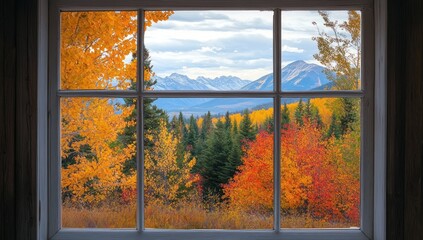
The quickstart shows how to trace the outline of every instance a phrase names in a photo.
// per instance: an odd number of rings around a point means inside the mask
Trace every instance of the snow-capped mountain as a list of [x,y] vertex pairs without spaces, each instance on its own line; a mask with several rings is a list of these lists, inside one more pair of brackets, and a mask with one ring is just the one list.
[[204,77],[199,77],[196,79],[192,79],[187,76],[175,73],[163,78],[159,77],[154,77],[157,82],[154,86],[154,90],[238,90],[252,81],[247,80],[243,80],[237,77],[231,76],[224,76],[218,77],[213,79]]
[[[273,88],[273,73],[265,75],[254,81],[242,80],[236,77],[228,76],[224,76],[213,79],[203,77],[199,77],[195,80],[183,75],[174,73],[167,77],[163,78],[156,77],[157,82],[153,89],[160,90],[232,90],[271,91]],[[271,106],[271,99],[256,98],[254,99],[245,98],[241,99],[225,98],[201,99],[179,99],[159,98],[154,103],[156,106],[165,110],[171,114],[175,114],[180,111],[187,115],[193,114],[197,116],[209,111],[213,114],[225,113],[227,111],[233,112],[237,111],[241,111],[247,108],[253,108],[259,105],[267,105]],[[303,61],[295,61],[281,69],[283,91],[290,91],[323,90],[331,87],[333,83],[328,80],[324,71],[324,67],[314,64],[310,64]],[[286,101],[294,102],[294,99],[286,99]]]
[[[281,72],[282,78],[282,86],[283,90],[288,91],[294,91],[292,90],[301,91],[314,89],[325,85],[330,82],[327,78],[324,72],[324,67],[314,64],[310,64],[300,60],[289,64],[283,68]],[[273,73],[271,73],[262,77],[255,81],[243,87],[242,90],[264,90],[271,91],[273,88]]]

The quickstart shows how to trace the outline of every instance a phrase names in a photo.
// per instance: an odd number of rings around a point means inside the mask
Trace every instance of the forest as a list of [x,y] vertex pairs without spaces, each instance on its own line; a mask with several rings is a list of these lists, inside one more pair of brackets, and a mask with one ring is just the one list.
[[[138,149],[137,133],[139,105],[135,98],[72,97],[61,99],[60,147],[61,151],[62,222],[64,227],[119,228],[135,228],[137,195],[137,154],[143,154],[144,216],[145,228],[202,229],[271,229],[273,225],[273,196],[274,128],[281,129],[281,202],[282,228],[317,228],[360,227],[360,98],[324,98],[302,99],[281,105],[281,126],[274,126],[273,108],[247,109],[239,113],[226,112],[221,115],[213,115],[205,109],[204,115],[197,116],[181,113],[171,116],[153,104],[155,99],[144,99],[142,108],[144,149]],[[61,14],[61,88],[65,90],[84,89],[132,90],[136,88],[136,35],[136,12],[66,12]],[[351,10],[348,21],[341,23],[331,21],[327,12],[319,12],[330,31],[347,31],[351,37],[346,39],[339,35],[330,35],[321,30],[314,39],[320,51],[313,57],[328,69],[335,90],[359,89],[360,53],[353,59],[348,50],[352,48],[360,50],[360,15]],[[153,69],[148,49],[144,49],[144,87],[154,90]],[[145,30],[157,21],[165,21],[172,15],[172,11],[146,12]]]

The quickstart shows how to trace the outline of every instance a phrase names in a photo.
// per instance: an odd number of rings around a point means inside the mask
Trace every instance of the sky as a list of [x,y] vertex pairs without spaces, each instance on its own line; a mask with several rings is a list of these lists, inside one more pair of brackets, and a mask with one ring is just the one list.
[[[145,33],[145,47],[149,50],[154,73],[162,78],[173,73],[183,74],[195,79],[200,76],[212,78],[223,76],[236,76],[242,79],[251,80],[256,80],[261,77],[272,72],[273,53],[273,11],[176,11],[168,20],[153,24]],[[282,13],[282,67],[296,60],[303,60],[309,63],[319,63],[312,57],[317,51],[316,43],[311,39],[318,34],[317,27],[311,23],[316,21],[320,29],[324,29],[321,18],[316,11],[292,11]],[[330,11],[331,18],[340,22],[347,19],[347,11]]]

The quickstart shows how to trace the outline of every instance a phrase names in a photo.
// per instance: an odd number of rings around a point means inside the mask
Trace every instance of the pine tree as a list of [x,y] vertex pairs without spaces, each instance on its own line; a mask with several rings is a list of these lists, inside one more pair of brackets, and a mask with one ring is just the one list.
[[341,100],[343,111],[342,116],[341,114],[340,119],[341,131],[342,135],[346,134],[348,131],[352,131],[356,130],[356,125],[359,124],[359,119],[358,114],[359,103],[356,99],[348,98],[342,98]]
[[208,111],[208,113],[204,115],[202,124],[201,128],[200,137],[202,140],[205,140],[207,135],[209,135],[213,129],[213,125],[210,111]]
[[185,141],[186,147],[186,149],[190,151],[191,153],[194,151],[195,147],[198,137],[199,133],[198,126],[196,120],[193,115],[191,115],[187,132],[187,137]]
[[266,132],[272,133],[274,128],[274,118],[270,116],[271,117],[268,117],[264,120],[263,125],[263,130],[268,131]]
[[239,166],[243,164],[241,159],[242,153],[240,140],[240,136],[238,130],[237,122],[235,121],[234,121],[232,133],[232,144],[228,160],[225,167],[226,174],[228,177],[228,179],[232,179],[235,174],[236,173]]
[[201,156],[201,164],[200,173],[203,178],[203,195],[206,200],[210,196],[216,196],[221,197],[223,193],[222,188],[222,184],[224,184],[228,181],[226,169],[225,168],[231,148],[230,145],[229,140],[227,137],[227,131],[223,122],[219,119],[214,130],[211,135],[206,141],[206,146]]
[[225,115],[225,129],[229,130],[230,131],[232,126],[229,112],[227,111]]
[[286,103],[285,101],[284,106],[282,110],[281,123],[282,130],[283,129],[287,129],[287,128],[290,123],[290,113]]
[[[144,98],[144,110],[143,114],[144,122],[144,132],[155,132],[159,129],[159,125],[160,121],[167,121],[168,117],[164,110],[160,109],[152,103],[157,99],[151,98]],[[131,143],[136,143],[136,124],[129,124],[123,129],[123,134],[119,135],[118,140],[122,146],[126,146]],[[129,174],[136,169],[136,155],[129,159],[124,163],[123,170],[124,174]],[[148,50],[144,47],[144,66],[147,71],[151,72],[151,61]],[[131,114],[124,120],[127,122],[136,122],[137,116],[137,110],[135,107]],[[124,98],[124,106],[128,107],[136,105],[136,98]],[[151,79],[143,81],[146,88],[152,88],[156,82]],[[153,142],[146,138],[144,138],[144,148],[147,149],[153,147]],[[135,90],[136,86],[136,82],[132,82],[130,89]],[[135,61],[135,54],[133,54],[133,58]]]
[[323,126],[323,123],[319,110],[316,106],[312,105],[312,123],[313,121],[320,130]]
[[250,118],[248,110],[243,111],[243,115],[242,119],[240,123],[240,136],[242,141],[250,141],[255,140],[256,135],[257,131],[256,132],[255,127],[252,122]]
[[338,119],[336,114],[334,112],[332,115],[330,124],[328,130],[326,134],[326,138],[329,138],[333,136],[337,139],[339,139],[342,134],[340,126],[338,123]]
[[213,130],[214,132],[214,127],[212,122],[211,113],[209,112],[203,116],[203,119],[198,139],[197,140],[196,144],[196,148],[193,154],[198,159],[196,164],[193,169],[194,174],[195,173],[200,173],[202,168],[204,168],[204,164],[202,156],[204,155],[203,152],[207,147],[206,140],[211,137]]
[[308,120],[309,121],[313,120],[312,119],[312,106],[311,101],[309,98],[306,102],[304,109],[303,116],[303,118]]
[[305,119],[311,123],[315,124],[318,128],[322,128],[323,127],[323,123],[319,112],[318,108],[312,104],[310,99],[309,99],[306,104],[304,110],[303,120],[304,119]]
[[304,124],[303,118],[304,116],[304,106],[301,98],[298,103],[297,108],[295,110],[295,120],[296,124],[300,125],[298,126],[303,126]]

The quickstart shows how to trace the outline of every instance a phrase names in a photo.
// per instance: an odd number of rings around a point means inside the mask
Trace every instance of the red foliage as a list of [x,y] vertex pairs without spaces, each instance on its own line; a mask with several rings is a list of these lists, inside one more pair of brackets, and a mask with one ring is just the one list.
[[[359,179],[353,176],[354,170],[346,162],[341,152],[340,145],[335,143],[333,139],[325,140],[321,131],[317,126],[306,121],[302,127],[291,125],[282,132],[281,142],[282,146],[281,174],[282,178],[281,185],[281,206],[286,211],[295,211],[299,213],[309,213],[313,218],[331,221],[345,221],[359,224]],[[273,203],[273,147],[273,135],[263,131],[258,134],[256,140],[249,143],[246,153],[243,159],[243,164],[231,182],[224,186],[224,192],[234,206],[250,210],[267,209],[272,209]]]

